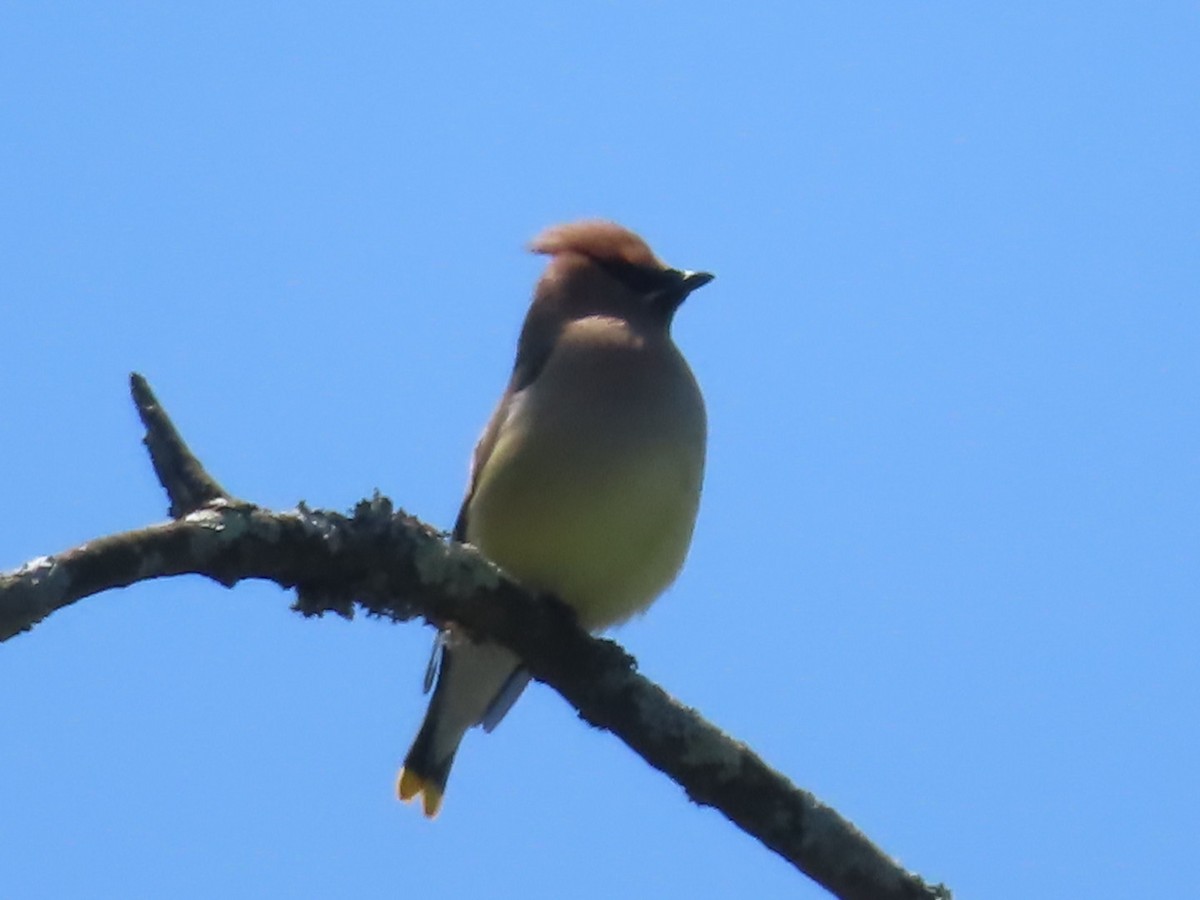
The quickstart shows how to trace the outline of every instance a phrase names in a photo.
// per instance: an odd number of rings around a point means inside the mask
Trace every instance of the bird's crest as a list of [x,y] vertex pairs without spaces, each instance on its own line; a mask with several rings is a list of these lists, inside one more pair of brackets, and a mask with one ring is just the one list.
[[554,255],[567,252],[575,252],[589,257],[602,264],[622,264],[639,268],[660,269],[665,267],[641,237],[621,225],[605,220],[584,220],[552,227],[543,232],[531,242],[530,249],[536,253]]

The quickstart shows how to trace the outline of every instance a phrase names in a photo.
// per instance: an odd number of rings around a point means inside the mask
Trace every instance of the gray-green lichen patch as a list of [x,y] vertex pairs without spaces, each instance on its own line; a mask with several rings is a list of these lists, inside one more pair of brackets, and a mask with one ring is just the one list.
[[307,532],[313,533],[335,553],[340,550],[343,542],[341,529],[335,525],[333,517],[323,511],[310,509],[305,503],[301,502],[296,509],[280,515],[298,521]]
[[740,775],[742,759],[741,747],[725,735],[712,733],[710,730],[693,725],[686,729],[683,759],[687,764],[714,768],[724,777],[732,779]]
[[643,720],[667,732],[681,744],[682,750],[681,758],[688,765],[712,769],[721,778],[736,778],[741,769],[741,747],[719,731],[703,725],[696,712],[668,697],[665,707],[660,697],[655,697],[656,691],[634,693],[639,702],[638,713]]
[[183,521],[196,525],[202,528],[220,532],[228,529],[232,520],[225,511],[209,508],[203,508],[184,517]]
[[413,548],[413,562],[419,578],[423,584],[440,586],[454,597],[465,597],[480,589],[494,589],[500,585],[500,572],[473,549],[453,542],[448,544],[432,536],[422,535],[414,537]]
[[69,579],[65,567],[59,564],[54,557],[42,556],[29,561],[12,573],[13,583],[24,584],[30,589],[36,589],[42,600],[41,605],[56,602],[65,594],[69,586]]

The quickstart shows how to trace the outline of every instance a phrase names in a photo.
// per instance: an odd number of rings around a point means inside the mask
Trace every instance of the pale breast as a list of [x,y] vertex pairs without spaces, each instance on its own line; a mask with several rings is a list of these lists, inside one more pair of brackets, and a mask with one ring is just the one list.
[[666,335],[648,339],[634,333],[620,320],[593,318],[571,323],[536,381],[514,399],[494,449],[478,479],[468,512],[468,538],[496,563],[533,589],[550,591],[576,607],[585,626],[599,629],[623,620],[646,606],[675,579],[687,553],[698,507],[704,466],[705,414],[699,390],[687,364]]

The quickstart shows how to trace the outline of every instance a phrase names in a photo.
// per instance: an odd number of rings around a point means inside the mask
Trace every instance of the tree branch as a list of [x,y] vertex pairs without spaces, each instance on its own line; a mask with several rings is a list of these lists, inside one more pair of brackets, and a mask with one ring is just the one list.
[[233,499],[208,473],[183,440],[153,393],[144,377],[134,372],[130,377],[131,396],[146,431],[143,441],[148,450],[153,468],[170,501],[169,515],[177,519],[219,498]]
[[944,886],[930,886],[886,856],[849,822],[765,764],[752,750],[728,736],[634,671],[634,660],[616,643],[591,637],[578,627],[568,606],[527,593],[469,547],[446,542],[439,531],[400,511],[380,495],[359,503],[351,516],[303,507],[276,513],[230,498],[190,452],[142,377],[133,375],[130,387],[147,431],[146,440],[156,472],[170,499],[174,521],[95,540],[51,557],[42,557],[0,577],[0,642],[31,628],[48,615],[86,597],[158,577],[198,573],[230,588],[243,579],[263,579],[298,591],[294,608],[308,616],[331,611],[350,618],[355,606],[399,621],[420,617],[438,626],[449,621],[516,651],[534,677],[556,689],[592,725],[613,732],[650,764],[680,784],[694,802],[714,808],[840,898],[866,900],[951,897]]

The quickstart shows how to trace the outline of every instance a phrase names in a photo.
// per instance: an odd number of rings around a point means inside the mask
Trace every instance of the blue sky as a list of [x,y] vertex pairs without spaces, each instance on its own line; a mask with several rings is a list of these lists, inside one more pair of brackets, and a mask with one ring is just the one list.
[[[1200,143],[1196,4],[722,4],[694,3],[510,4],[8,4],[0,13],[0,567],[163,517],[166,505],[145,459],[124,379],[143,371],[213,474],[235,493],[274,508],[306,502],[344,509],[377,487],[413,513],[448,528],[457,509],[470,448],[506,377],[517,328],[541,262],[522,248],[545,225],[584,216],[609,216],[641,231],[670,263],[719,275],[681,311],[675,331],[707,394],[712,435],[703,509],[685,575],[648,615],[618,632],[645,672],[843,812],[906,864],[970,898],[1183,896],[1199,830],[1200,396]],[[0,648],[6,724],[0,747],[0,857],[7,895],[18,898],[824,896],[713,812],[699,810],[612,737],[585,728],[549,689],[531,689],[497,733],[469,735],[435,824],[392,799],[392,776],[420,720],[428,628],[299,619],[269,584],[227,590],[191,577],[92,598]]]

